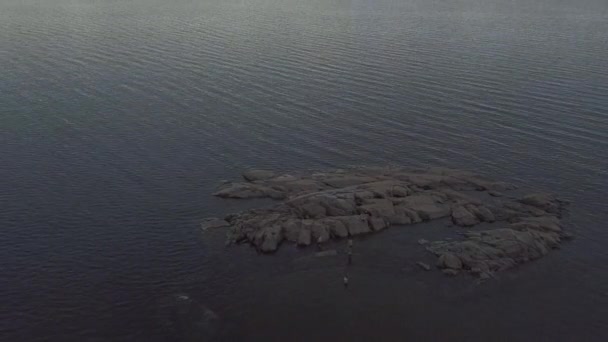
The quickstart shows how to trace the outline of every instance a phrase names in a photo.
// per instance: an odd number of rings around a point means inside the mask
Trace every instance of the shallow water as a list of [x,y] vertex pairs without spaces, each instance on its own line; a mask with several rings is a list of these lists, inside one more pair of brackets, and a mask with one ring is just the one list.
[[[161,324],[176,294],[185,294],[217,313],[223,324],[209,334],[218,339],[312,340],[338,339],[565,340],[605,340],[608,330],[608,231],[608,161],[608,3],[602,0],[477,1],[473,0],[279,1],[187,1],[1,0],[0,5],[0,157],[0,341],[158,341],[208,338],[206,327],[186,319],[170,329]],[[286,249],[277,257],[258,257],[249,248],[224,249],[221,233],[200,237],[196,224],[204,217],[221,215],[254,204],[219,200],[208,196],[219,180],[236,178],[244,168],[319,169],[349,165],[389,163],[414,166],[435,165],[465,168],[540,190],[554,191],[572,202],[569,221],[578,238],[550,256],[481,285],[465,279],[450,279],[411,268],[411,258],[424,258],[414,240],[432,234],[422,228],[396,229],[361,241],[348,292],[341,286],[342,261],[300,260],[302,252]]]

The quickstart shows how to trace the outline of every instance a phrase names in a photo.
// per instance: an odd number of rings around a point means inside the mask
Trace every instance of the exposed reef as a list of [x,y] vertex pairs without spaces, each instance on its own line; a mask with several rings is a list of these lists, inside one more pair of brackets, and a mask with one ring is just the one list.
[[[228,243],[249,243],[264,253],[275,252],[283,242],[303,246],[325,243],[330,240],[377,232],[392,226],[405,226],[433,220],[442,220],[462,231],[463,240],[446,242],[440,241],[420,243],[437,257],[437,267],[451,275],[466,272],[486,277],[491,274],[546,255],[549,251],[558,247],[562,239],[571,237],[562,228],[561,218],[565,202],[549,194],[531,194],[520,197],[514,185],[487,179],[471,172],[444,168],[412,169],[388,167],[384,168],[360,168],[303,174],[280,174],[264,170],[251,170],[243,174],[245,182],[224,183],[214,195],[225,198],[271,198],[279,201],[269,208],[254,209],[228,215],[223,219],[207,219],[202,224],[203,229],[228,227]],[[483,223],[483,229],[475,227]]]

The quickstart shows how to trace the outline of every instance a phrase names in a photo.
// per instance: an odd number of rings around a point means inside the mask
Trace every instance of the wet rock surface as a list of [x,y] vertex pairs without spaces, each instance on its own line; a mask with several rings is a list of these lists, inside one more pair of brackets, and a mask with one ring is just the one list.
[[422,269],[426,271],[430,271],[431,270],[431,266],[423,262],[416,262],[416,265],[420,267]]
[[[226,198],[268,198],[279,200],[273,207],[249,210],[229,215],[223,219],[210,219],[203,222],[203,227],[213,228],[228,226],[228,243],[249,243],[262,253],[273,253],[285,242],[303,246],[325,243],[331,240],[378,232],[393,226],[405,226],[433,220],[443,220],[455,230],[461,230],[463,238],[455,241],[437,241],[421,246],[437,256],[436,266],[449,275],[468,273],[487,278],[492,274],[544,256],[571,235],[562,230],[561,217],[565,203],[551,194],[539,194],[517,195],[515,185],[490,180],[467,171],[438,168],[413,170],[402,168],[389,167],[385,168],[359,168],[307,174],[278,174],[271,171],[257,170],[244,172],[245,182],[228,183],[221,185],[215,196]],[[484,230],[473,230],[481,226]]]
[[222,219],[216,218],[210,218],[203,220],[201,223],[201,228],[204,232],[205,230],[225,227],[230,227],[230,223]]

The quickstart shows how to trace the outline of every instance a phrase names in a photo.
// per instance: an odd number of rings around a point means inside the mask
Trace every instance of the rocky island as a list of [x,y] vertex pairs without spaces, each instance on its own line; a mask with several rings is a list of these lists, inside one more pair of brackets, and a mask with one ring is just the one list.
[[270,198],[279,201],[273,206],[231,214],[222,219],[216,218],[206,219],[202,224],[203,229],[226,227],[228,243],[247,243],[264,253],[274,253],[283,243],[291,243],[303,247],[348,237],[379,232],[392,226],[404,229],[409,225],[435,220],[442,220],[462,232],[462,239],[454,241],[438,241],[421,243],[427,250],[437,256],[437,267],[447,274],[470,273],[483,277],[541,257],[559,247],[562,240],[572,237],[562,229],[561,217],[566,203],[553,195],[541,193],[523,194],[512,184],[490,180],[471,172],[444,168],[412,169],[393,167],[379,168],[375,167],[300,174],[280,174],[264,170],[253,170],[243,173],[243,182],[228,182],[220,186],[215,196],[237,199]]

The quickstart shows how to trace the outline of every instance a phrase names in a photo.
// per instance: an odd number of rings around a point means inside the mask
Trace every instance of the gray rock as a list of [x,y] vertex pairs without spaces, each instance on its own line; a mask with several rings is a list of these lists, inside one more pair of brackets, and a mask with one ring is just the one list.
[[472,213],[464,206],[458,206],[452,210],[452,219],[453,223],[459,226],[468,227],[476,225],[480,222],[476,215]]
[[410,217],[409,216],[401,215],[394,215],[390,217],[388,217],[388,221],[392,224],[397,225],[408,225],[412,223],[412,221]]
[[244,199],[249,198],[262,198],[267,197],[275,199],[280,199],[284,197],[280,192],[268,187],[260,185],[255,184],[243,183],[232,183],[226,185],[213,194],[216,196],[226,198]]
[[267,182],[270,184],[278,185],[283,184],[289,182],[293,182],[298,180],[301,179],[297,177],[292,175],[286,174],[285,175],[281,175],[277,177],[271,179]]
[[264,209],[256,209],[240,213],[226,216],[226,220],[231,224],[228,234],[229,239],[233,242],[243,242],[247,241],[259,247],[263,241],[264,235],[263,230],[267,227],[275,225],[282,225],[285,218],[281,212],[274,210]]
[[459,273],[459,271],[454,269],[446,269],[442,270],[442,273],[449,276],[457,276]]
[[372,177],[360,176],[342,176],[340,177],[335,177],[329,178],[324,180],[324,183],[334,188],[341,188],[377,181],[377,179]]
[[253,181],[266,180],[275,177],[275,173],[271,171],[263,170],[249,170],[243,173],[243,178],[248,181],[253,182]]
[[307,246],[311,244],[311,231],[308,229],[301,229],[298,237],[297,244],[301,246]]
[[560,210],[561,204],[554,195],[541,193],[534,194],[528,195],[520,199],[520,202],[527,205],[535,207],[549,213],[557,214]]
[[263,238],[261,244],[259,244],[259,247],[262,252],[268,253],[276,251],[280,243],[283,239],[282,232],[282,227],[278,225],[274,226],[267,227],[261,231],[263,231]]
[[423,262],[416,262],[416,266],[417,265],[421,268],[426,271],[430,271],[431,270],[431,266]]
[[201,223],[201,228],[204,232],[205,231],[209,229],[221,228],[230,226],[230,223],[229,223],[225,220],[217,218],[206,218],[208,219],[204,219]]
[[392,224],[411,224],[450,216],[455,225],[472,226],[478,223],[507,221],[506,226],[498,229],[465,233],[465,240],[426,244],[426,249],[440,257],[439,267],[482,275],[507,269],[540,257],[559,247],[561,240],[568,237],[559,220],[560,211],[565,203],[551,195],[537,194],[526,196],[518,200],[507,197],[493,199],[472,190],[488,190],[493,197],[493,192],[513,189],[511,185],[482,178],[471,173],[441,168],[410,170],[402,168],[364,168],[294,176],[288,175],[276,176],[270,170],[245,173],[249,182],[224,184],[215,195],[230,198],[248,198],[265,197],[286,200],[266,209],[253,209],[226,216],[226,221],[206,222],[210,227],[228,227],[228,241],[232,243],[248,242],[263,252],[275,251],[284,239],[306,247],[314,242],[322,243],[334,239],[380,231]]
[[421,221],[421,220],[417,213],[409,209],[402,205],[398,205],[394,207],[394,215],[388,217],[389,222],[392,224],[398,224],[405,225]]
[[503,211],[505,209],[515,213],[511,218],[533,217],[544,216],[548,215],[548,213],[541,209],[534,206],[522,204],[517,202],[502,202]]
[[526,262],[540,258],[559,244],[559,234],[552,232],[545,232],[534,230],[519,231],[505,228],[477,232],[470,232],[466,234],[466,240],[434,245],[428,248],[439,257],[437,266],[450,268],[457,267],[457,262],[450,267],[446,265],[446,254],[451,254],[460,259],[463,268],[470,270],[474,273],[485,273],[505,270]]
[[575,239],[575,235],[571,233],[567,232],[562,232],[562,236],[561,234],[562,239],[570,241]]
[[374,193],[370,191],[366,190],[355,190],[354,193],[355,199],[360,202],[362,202],[367,199],[371,199],[374,198]]
[[409,195],[413,192],[406,183],[401,182],[393,180],[383,180],[362,185],[361,188],[371,192],[375,198],[388,198],[393,197],[398,198],[405,197]]
[[481,263],[477,265],[472,267],[470,271],[472,274],[480,276],[485,273],[486,274],[490,274],[491,272],[487,264]]
[[377,217],[390,217],[395,215],[394,207],[392,201],[385,199],[369,199],[371,200],[366,200],[364,205],[361,205],[358,209],[360,213],[362,213]]
[[348,231],[350,236],[353,236],[372,232],[368,224],[366,215],[357,215],[355,216],[335,217],[338,219],[345,225]]
[[386,222],[383,218],[377,217],[370,217],[368,220],[370,228],[374,231],[379,231],[384,229],[388,227],[387,223]]
[[328,188],[320,183],[316,181],[308,179],[298,179],[298,180],[280,183],[280,187],[286,192],[290,194],[301,194],[312,193],[317,191],[321,191]]
[[317,242],[318,243],[324,243],[330,240],[330,233],[328,228],[324,223],[323,221],[319,220],[320,221],[315,221],[312,225],[311,230],[313,241]]
[[441,193],[442,193],[451,201],[460,204],[464,205],[465,204],[480,205],[484,204],[478,198],[468,195],[468,194],[451,189],[441,189]]
[[325,207],[319,203],[309,201],[305,203],[298,205],[296,209],[300,217],[305,218],[322,218],[327,215],[327,211]]
[[426,245],[429,244],[429,241],[425,239],[419,239],[418,242],[418,244],[422,245]]
[[486,280],[491,278],[492,274],[490,273],[483,272],[479,274],[479,279],[482,280]]
[[355,214],[356,208],[354,193],[341,193],[333,191],[322,191],[293,198],[285,203],[300,211],[305,211],[313,217],[336,216],[346,216]]
[[324,223],[328,228],[331,236],[338,238],[344,238],[348,236],[348,230],[346,226],[342,221],[336,219],[330,218],[326,218],[328,219],[324,219]]
[[548,231],[558,233],[563,232],[558,218],[551,216],[543,216],[541,217],[533,217],[519,218],[516,223],[511,224],[511,228],[517,230],[531,230]]
[[404,208],[403,207],[402,212],[409,217],[412,223],[417,223],[422,222],[422,219],[418,213],[418,212],[408,208]]
[[447,268],[456,270],[460,270],[463,266],[462,262],[459,257],[458,258],[455,254],[447,252],[443,254],[438,258],[437,265],[440,268]]
[[449,206],[443,205],[438,202],[437,197],[430,195],[412,195],[404,198],[403,205],[409,209],[415,212],[424,220],[431,220],[447,216],[450,214],[450,210]]
[[289,220],[283,224],[283,230],[285,239],[291,242],[298,242],[298,241],[300,235],[300,231],[302,228],[302,224],[301,220],[297,219],[291,219]]
[[395,197],[400,197],[398,198],[405,197],[406,197],[412,194],[414,192],[406,186],[396,185],[392,188],[392,195]]
[[483,222],[495,222],[496,220],[495,215],[487,207],[481,206],[467,206],[467,207],[472,209],[471,212],[473,212],[478,219]]
[[354,199],[349,199],[331,198],[322,203],[326,206],[328,216],[345,216],[352,215],[356,213],[356,207]]
[[513,190],[517,188],[515,185],[505,182],[490,182],[485,185],[485,188],[490,191],[496,192],[498,191],[502,191]]

